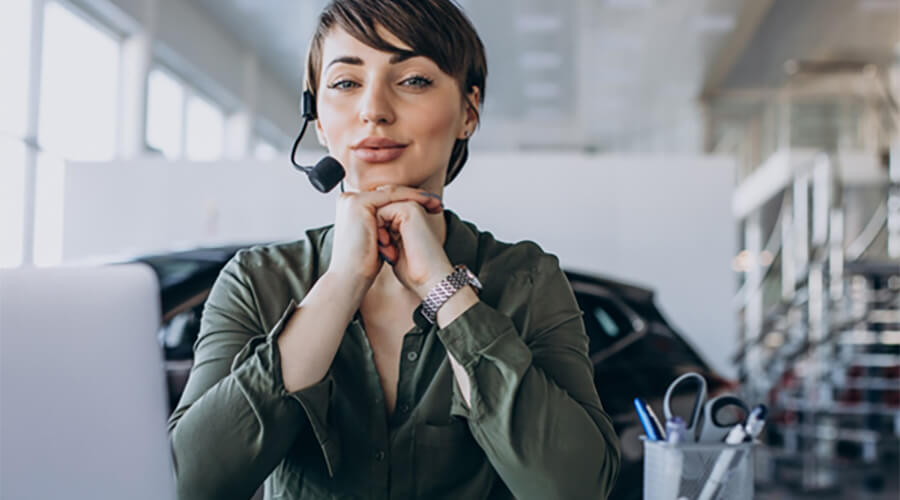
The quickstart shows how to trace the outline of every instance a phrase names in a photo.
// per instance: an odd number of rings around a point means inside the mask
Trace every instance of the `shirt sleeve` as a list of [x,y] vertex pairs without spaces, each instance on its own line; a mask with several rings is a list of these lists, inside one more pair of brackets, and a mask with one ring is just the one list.
[[205,304],[190,377],[177,407],[169,419],[169,434],[175,465],[179,499],[208,498],[249,498],[284,457],[302,432],[314,431],[331,473],[336,464],[338,447],[330,440],[327,427],[329,402],[334,383],[330,371],[320,383],[294,393],[287,393],[281,377],[281,361],[276,339],[298,306],[293,298],[281,317],[269,332],[263,331],[255,305],[257,299],[236,256],[224,267],[216,281]]
[[452,411],[467,418],[471,432],[504,482],[516,498],[555,499],[606,498],[614,485],[620,462],[618,442],[611,420],[603,409],[594,385],[592,364],[588,356],[588,341],[580,311],[569,283],[553,254],[541,254],[536,268],[524,276],[525,284],[514,283],[512,289],[530,290],[516,315],[523,311],[520,332],[510,317],[482,302],[478,302],[437,333],[445,347],[464,368],[470,379],[470,408],[465,408],[454,385]]

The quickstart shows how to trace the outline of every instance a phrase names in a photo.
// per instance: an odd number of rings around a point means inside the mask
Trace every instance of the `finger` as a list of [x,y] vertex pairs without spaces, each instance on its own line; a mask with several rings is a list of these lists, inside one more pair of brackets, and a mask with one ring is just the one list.
[[440,213],[443,209],[443,204],[440,198],[431,198],[424,206],[429,213]]
[[409,214],[401,207],[394,216],[390,218],[389,223],[388,231],[398,239],[402,239],[402,233],[401,229],[405,221],[409,220]]
[[432,199],[424,205],[430,213],[435,213],[439,212],[443,210],[443,205],[442,198],[438,195],[424,190],[419,193]]
[[381,255],[389,261],[393,265],[396,263],[400,255],[400,250],[393,245],[386,246],[380,247],[380,251]]
[[410,218],[410,212],[414,210],[423,210],[414,202],[407,201],[403,202],[396,202],[380,208],[376,211],[376,218],[379,226],[385,228],[390,234],[393,239],[397,239],[400,235],[400,228],[404,222]]
[[397,240],[403,239],[400,228],[403,222],[398,219],[400,218],[394,218],[391,222],[391,226],[389,230],[392,236]]
[[430,210],[436,210],[441,203],[440,197],[436,194],[419,189],[397,185],[380,186],[373,191],[356,193],[360,200],[368,206],[377,209],[392,203],[403,201],[413,201]]
[[[418,190],[418,194],[425,197],[423,202],[418,199],[407,199],[402,197],[388,203],[398,203],[411,201],[416,202],[424,208],[429,213],[434,214],[442,212],[444,208],[441,197],[437,194],[422,190]],[[406,188],[406,186],[382,185],[373,189],[373,191],[390,191],[396,188]],[[376,210],[382,207],[381,206],[377,206]]]
[[387,229],[383,226],[378,226],[378,238],[379,244],[383,245],[387,245],[391,242],[391,237]]

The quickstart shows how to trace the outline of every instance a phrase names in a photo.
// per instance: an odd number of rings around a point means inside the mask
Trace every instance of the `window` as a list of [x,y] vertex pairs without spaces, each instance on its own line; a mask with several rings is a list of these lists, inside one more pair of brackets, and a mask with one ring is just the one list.
[[26,1],[0,3],[0,66],[5,74],[0,80],[0,267],[18,267],[23,261],[25,190],[25,146],[21,139],[26,135],[30,52],[31,1]]
[[180,157],[182,153],[183,126],[184,122],[185,88],[180,82],[163,70],[155,69],[149,73],[147,92],[147,116],[146,139],[148,147],[160,152],[168,159],[175,159]]
[[34,228],[34,264],[43,266],[60,264],[62,258],[64,167],[64,160],[87,161],[108,161],[113,159],[116,148],[116,132],[119,61],[119,41],[110,34],[57,2],[47,2],[44,13],[43,46],[41,75],[40,112],[38,120],[38,143],[43,151],[38,157],[36,174]]
[[190,95],[187,100],[186,113],[186,158],[193,161],[203,161],[216,160],[222,156],[224,141],[225,118],[224,113],[208,100],[198,95]]
[[29,71],[31,8],[31,1],[0,2],[0,65],[3,69],[4,76],[0,80],[0,129],[0,133],[21,137],[25,135],[28,94],[27,88]]
[[193,161],[204,161],[217,160],[223,155],[224,147],[226,119],[225,113],[216,104],[201,95],[166,70],[156,67],[149,73],[147,89],[147,115],[146,142],[149,149],[162,153],[166,158],[173,159],[184,157]]
[[611,337],[616,337],[620,335],[620,330],[618,326],[606,310],[599,306],[593,311],[595,317],[605,333]]
[[45,7],[44,33],[38,140],[42,148],[70,160],[111,160],[115,154],[117,92],[119,64],[119,45],[117,40],[58,3],[50,2]]

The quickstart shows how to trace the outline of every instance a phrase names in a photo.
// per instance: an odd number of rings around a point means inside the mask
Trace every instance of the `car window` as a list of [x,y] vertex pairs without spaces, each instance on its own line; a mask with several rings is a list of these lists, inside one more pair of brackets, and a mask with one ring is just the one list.
[[603,306],[599,305],[593,308],[593,315],[597,320],[603,331],[607,336],[615,338],[620,335],[621,330]]
[[580,306],[584,312],[584,318],[585,328],[590,341],[589,349],[591,354],[604,350],[625,337],[633,331],[630,321],[615,303],[607,298],[586,294],[575,294]]

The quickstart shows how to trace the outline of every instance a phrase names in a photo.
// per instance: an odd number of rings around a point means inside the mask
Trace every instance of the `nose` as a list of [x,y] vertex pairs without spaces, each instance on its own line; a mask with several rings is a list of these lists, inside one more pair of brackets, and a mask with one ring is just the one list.
[[382,83],[371,83],[368,87],[361,100],[360,105],[360,118],[364,123],[381,124],[391,124],[394,120],[394,114],[388,93],[389,91]]

